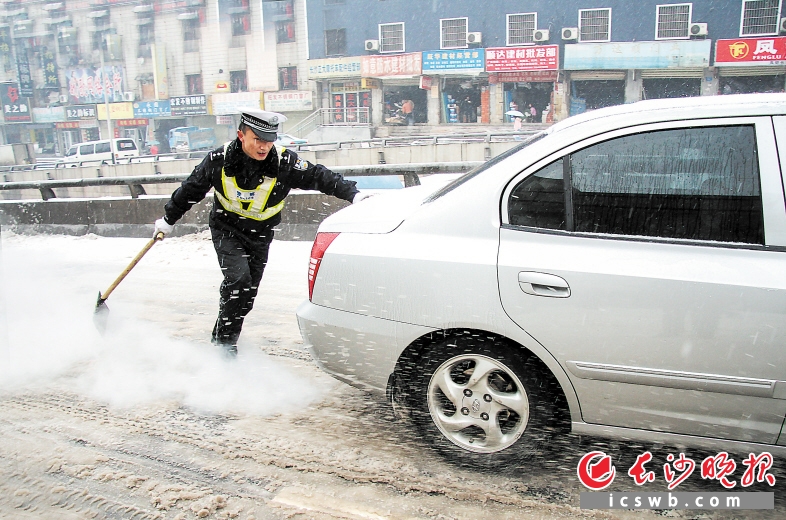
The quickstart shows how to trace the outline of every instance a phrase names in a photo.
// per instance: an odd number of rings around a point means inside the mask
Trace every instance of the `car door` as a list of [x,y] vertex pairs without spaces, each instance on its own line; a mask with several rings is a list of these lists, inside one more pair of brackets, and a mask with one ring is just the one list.
[[786,213],[771,117],[707,120],[649,125],[622,130],[576,143],[557,155],[546,158],[513,180],[504,193],[498,267],[500,298],[508,315],[555,356],[566,369],[580,400],[582,419],[588,423],[775,444],[786,412],[786,326],[786,254],[783,248]]

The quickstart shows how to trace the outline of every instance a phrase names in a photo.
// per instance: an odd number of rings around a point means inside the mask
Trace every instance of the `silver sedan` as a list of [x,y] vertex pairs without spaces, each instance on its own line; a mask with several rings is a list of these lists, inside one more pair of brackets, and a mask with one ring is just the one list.
[[600,110],[567,119],[443,187],[414,187],[374,197],[334,214],[322,223],[313,248],[309,276],[310,297],[297,311],[302,336],[320,367],[342,381],[389,397],[398,409],[407,411],[423,434],[441,450],[478,462],[495,462],[534,454],[554,436],[567,432],[736,451],[786,452],[786,347],[786,211],[782,161],[786,156],[786,94],[648,101]]

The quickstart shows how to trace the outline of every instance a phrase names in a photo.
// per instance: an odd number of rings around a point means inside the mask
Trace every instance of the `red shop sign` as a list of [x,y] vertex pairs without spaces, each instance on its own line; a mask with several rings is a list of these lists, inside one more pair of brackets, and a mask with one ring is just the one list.
[[767,38],[755,38],[721,39],[716,42],[715,64],[723,66],[743,65],[748,66],[757,64],[766,65],[786,65],[786,37],[769,37]]

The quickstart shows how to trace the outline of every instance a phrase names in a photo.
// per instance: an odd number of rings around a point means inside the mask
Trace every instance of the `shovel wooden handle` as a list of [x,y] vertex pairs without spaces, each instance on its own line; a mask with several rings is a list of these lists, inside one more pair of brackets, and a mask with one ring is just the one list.
[[159,232],[155,237],[151,239],[124,270],[102,295],[100,299],[102,301],[106,300],[114,290],[135,266],[142,258],[153,246],[158,241],[163,240],[165,233]]

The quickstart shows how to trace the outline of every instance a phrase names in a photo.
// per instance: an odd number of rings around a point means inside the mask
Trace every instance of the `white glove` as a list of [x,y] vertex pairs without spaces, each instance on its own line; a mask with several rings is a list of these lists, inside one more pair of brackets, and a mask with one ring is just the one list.
[[373,196],[377,194],[375,193],[363,192],[360,192],[356,193],[352,201],[352,205],[362,201],[363,200]]
[[158,235],[158,233],[163,233],[165,236],[171,233],[175,225],[168,224],[163,217],[157,220],[156,220],[155,224],[154,237]]

